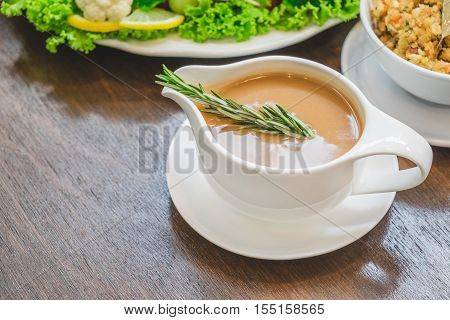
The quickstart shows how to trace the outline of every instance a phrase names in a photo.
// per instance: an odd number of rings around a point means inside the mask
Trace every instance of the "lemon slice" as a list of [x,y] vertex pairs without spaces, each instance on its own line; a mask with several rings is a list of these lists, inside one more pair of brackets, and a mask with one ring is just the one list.
[[141,30],[153,30],[168,29],[176,27],[180,25],[184,20],[184,16],[173,13],[173,12],[158,8],[155,8],[149,11],[145,11],[137,9],[132,14],[128,16],[123,18],[119,23],[122,28]]
[[116,31],[120,29],[120,24],[117,22],[108,21],[100,22],[90,21],[79,15],[73,15],[68,18],[68,24],[78,29],[93,32],[111,32]]

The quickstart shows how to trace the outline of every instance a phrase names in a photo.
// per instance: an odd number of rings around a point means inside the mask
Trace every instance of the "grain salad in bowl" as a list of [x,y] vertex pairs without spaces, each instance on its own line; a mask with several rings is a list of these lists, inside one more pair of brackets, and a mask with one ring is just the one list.
[[401,57],[419,66],[441,73],[450,74],[450,39],[441,42],[442,34],[442,10],[443,0],[374,0],[371,12],[374,30],[377,35],[386,46]]
[[[433,10],[443,13],[437,8],[442,8],[442,0],[416,0],[360,0],[360,16],[362,24],[367,35],[367,41],[376,60],[389,77],[402,88],[412,94],[422,99],[448,106],[450,106],[450,72],[445,72],[449,65],[445,59],[448,52],[445,47],[440,50],[441,19],[433,14]],[[435,3],[440,2],[440,6]],[[428,14],[427,18],[423,17]]]

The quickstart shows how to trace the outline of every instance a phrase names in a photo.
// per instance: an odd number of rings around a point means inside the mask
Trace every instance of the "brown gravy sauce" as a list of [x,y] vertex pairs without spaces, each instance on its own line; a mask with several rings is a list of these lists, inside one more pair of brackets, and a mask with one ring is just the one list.
[[266,74],[238,81],[222,86],[212,87],[223,96],[255,108],[267,103],[277,103],[288,109],[315,129],[316,135],[314,139],[297,140],[281,135],[275,135],[260,133],[249,130],[236,130],[237,126],[233,122],[212,114],[202,113],[213,135],[222,146],[235,155],[245,160],[261,165],[280,168],[299,168],[315,166],[334,160],[351,149],[359,139],[362,129],[361,120],[348,100],[341,94],[333,88],[319,83],[302,76],[285,73],[281,74]]

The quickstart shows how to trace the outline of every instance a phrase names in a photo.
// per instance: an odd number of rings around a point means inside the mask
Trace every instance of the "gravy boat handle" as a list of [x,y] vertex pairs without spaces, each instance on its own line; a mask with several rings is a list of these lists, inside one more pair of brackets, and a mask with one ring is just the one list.
[[364,158],[377,155],[396,155],[407,159],[416,164],[416,167],[392,172],[382,172],[370,173],[366,175],[354,175],[355,179],[352,183],[352,194],[356,195],[361,194],[392,192],[400,191],[412,188],[422,183],[426,178],[430,170],[433,156],[431,147],[426,140],[415,131],[409,127],[377,109],[373,114],[370,121],[374,123],[365,123],[368,130],[364,132],[354,152],[352,153],[351,158],[354,161]]

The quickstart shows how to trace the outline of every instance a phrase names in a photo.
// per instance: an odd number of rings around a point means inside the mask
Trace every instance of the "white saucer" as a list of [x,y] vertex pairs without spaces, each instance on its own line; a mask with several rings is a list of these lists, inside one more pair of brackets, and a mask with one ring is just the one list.
[[[225,199],[212,188],[204,175],[200,171],[197,156],[197,151],[191,128],[186,120],[177,132],[170,146],[167,163],[167,181],[172,199],[181,216],[192,228],[209,241],[231,252],[250,257],[273,260],[285,260],[303,258],[324,254],[341,248],[357,240],[367,233],[383,218],[393,201],[396,193],[388,193],[349,197],[341,204],[330,212],[301,215],[294,221],[274,221],[252,218],[258,212],[243,212],[242,206]],[[375,174],[380,170],[398,170],[398,165],[396,156],[387,155],[372,157],[361,164],[363,174]]]
[[432,103],[418,98],[408,93],[393,82],[389,77],[382,69],[378,63],[371,49],[364,29],[360,22],[351,30],[344,43],[341,56],[341,67],[344,75],[354,82],[374,105],[384,112],[390,115],[411,127],[423,136],[431,145],[445,147],[450,147],[450,107]]

